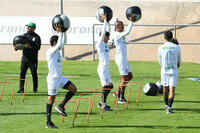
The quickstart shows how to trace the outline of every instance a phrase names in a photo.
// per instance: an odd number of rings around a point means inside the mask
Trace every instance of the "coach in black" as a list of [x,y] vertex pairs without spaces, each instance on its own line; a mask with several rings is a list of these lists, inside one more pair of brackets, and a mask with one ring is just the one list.
[[[24,46],[26,47],[23,51],[23,53],[21,61],[21,66],[20,79],[25,79],[26,75],[27,69],[30,68],[32,74],[33,84],[33,92],[36,93],[37,93],[38,83],[37,67],[38,65],[38,51],[40,50],[41,44],[41,40],[39,35],[34,32],[36,28],[36,24],[32,22],[31,22],[25,26],[27,26],[27,33],[23,34],[28,38],[29,42],[29,43]],[[18,92],[16,93],[23,93],[24,91],[24,80],[20,80],[20,88]]]

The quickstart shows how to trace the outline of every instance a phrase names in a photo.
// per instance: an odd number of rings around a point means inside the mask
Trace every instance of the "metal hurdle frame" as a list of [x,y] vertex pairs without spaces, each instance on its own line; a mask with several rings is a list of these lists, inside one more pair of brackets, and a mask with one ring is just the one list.
[[137,98],[136,103],[137,106],[139,106],[139,102],[138,104],[139,100],[139,98],[141,90],[141,82],[137,81],[122,81],[120,82],[129,83],[138,83],[139,85],[139,89]]
[[87,119],[87,123],[89,123],[89,116],[91,105],[91,98],[87,97],[82,97],[78,96],[80,97],[72,97],[72,99],[78,99],[79,100],[77,104],[75,113],[72,124],[74,128],[75,117],[76,118],[77,118],[77,114],[79,105],[80,103],[80,99],[89,99],[89,105]]
[[[115,113],[117,113],[117,109],[118,99],[118,93],[117,89],[101,88],[97,88],[96,90],[95,88],[93,99],[91,108],[91,112],[92,112],[93,102],[94,104],[95,95],[97,90],[116,90],[117,91],[116,96],[114,101],[115,107]],[[103,110],[103,106],[102,104],[102,108]],[[116,100],[117,98],[117,102]],[[103,100],[104,100],[104,99],[103,98]]]
[[[78,105],[77,101],[69,101],[67,102],[76,103],[76,105]],[[55,100],[55,102],[62,102],[62,100]],[[62,114],[62,122],[64,122],[64,116]],[[65,104],[64,108],[65,110],[65,106],[66,106]]]
[[[104,96],[102,93],[82,93],[79,95],[80,97],[85,94],[88,95],[101,95],[103,97],[103,101],[104,101]],[[102,105],[101,116],[102,120],[103,118],[103,108],[104,102],[103,103],[102,101]],[[92,105],[91,107],[91,113],[92,111]],[[94,100],[94,99],[93,98],[93,100]],[[79,101],[80,101],[80,100],[79,99]]]
[[5,83],[8,83],[13,84],[12,95],[11,96],[11,100],[10,104],[12,105],[12,101],[14,93],[14,82],[12,82],[0,81],[0,83],[3,83],[3,86],[0,97],[0,102],[1,100],[1,96],[2,98],[3,91],[5,87]]
[[[127,96],[126,109],[128,109],[128,101],[129,101],[129,97],[130,97],[130,90],[131,90],[131,88],[130,85],[122,85],[122,84],[117,84],[112,86],[116,86],[119,87],[120,86],[122,87],[122,86],[125,86],[129,88],[128,97]],[[120,88],[120,91],[121,91],[121,88]],[[117,90],[118,90],[118,89]],[[118,92],[118,91],[117,92]]]
[[12,78],[8,78],[6,79],[5,80],[5,81],[10,80],[24,80],[25,82],[25,86],[22,100],[24,103],[24,99],[27,87],[27,80],[25,79],[20,79]]

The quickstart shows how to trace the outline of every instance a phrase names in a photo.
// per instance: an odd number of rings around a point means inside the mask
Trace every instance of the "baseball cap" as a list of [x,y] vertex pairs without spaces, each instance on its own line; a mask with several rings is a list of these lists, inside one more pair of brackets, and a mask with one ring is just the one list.
[[36,28],[36,24],[32,22],[28,23],[30,24],[26,24],[26,26],[33,27],[35,30]]

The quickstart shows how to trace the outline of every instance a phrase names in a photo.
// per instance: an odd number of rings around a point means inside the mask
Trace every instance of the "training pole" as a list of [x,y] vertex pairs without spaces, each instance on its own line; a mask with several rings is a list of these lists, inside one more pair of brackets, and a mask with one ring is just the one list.
[[[63,14],[63,0],[60,0],[60,14]],[[64,60],[64,46],[62,49],[62,56]]]

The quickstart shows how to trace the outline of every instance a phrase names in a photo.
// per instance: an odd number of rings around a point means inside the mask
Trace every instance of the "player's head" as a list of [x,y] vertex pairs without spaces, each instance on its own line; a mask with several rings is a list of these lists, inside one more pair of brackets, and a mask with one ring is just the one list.
[[[107,43],[109,39],[110,33],[106,31],[104,38],[104,42]],[[101,36],[102,32],[101,33],[100,31],[99,36]]]
[[124,29],[124,25],[122,21],[116,21],[115,26],[116,31],[118,32],[122,32]]
[[34,32],[36,28],[36,24],[32,22],[28,23],[30,24],[26,24],[27,28],[27,32],[29,33],[33,33]]
[[164,37],[166,40],[171,42],[171,41],[173,38],[173,33],[170,31],[168,31],[164,33]]
[[58,40],[58,36],[56,35],[55,35],[50,38],[50,42],[51,46],[55,46]]

